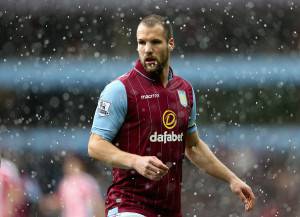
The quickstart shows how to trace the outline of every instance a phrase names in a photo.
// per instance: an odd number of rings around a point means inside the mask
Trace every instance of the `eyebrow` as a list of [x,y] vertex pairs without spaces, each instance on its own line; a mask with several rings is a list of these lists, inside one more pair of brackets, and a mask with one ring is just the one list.
[[[157,38],[149,40],[149,41],[153,43],[154,42],[160,42],[163,40]],[[137,42],[144,42],[148,40],[141,39],[137,39]]]

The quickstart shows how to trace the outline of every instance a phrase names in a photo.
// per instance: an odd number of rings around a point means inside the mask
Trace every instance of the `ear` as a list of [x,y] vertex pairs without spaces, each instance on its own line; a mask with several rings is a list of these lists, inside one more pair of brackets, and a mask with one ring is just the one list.
[[173,50],[175,47],[175,41],[173,37],[171,38],[170,38],[168,42],[168,46],[170,50],[170,51],[174,51]]

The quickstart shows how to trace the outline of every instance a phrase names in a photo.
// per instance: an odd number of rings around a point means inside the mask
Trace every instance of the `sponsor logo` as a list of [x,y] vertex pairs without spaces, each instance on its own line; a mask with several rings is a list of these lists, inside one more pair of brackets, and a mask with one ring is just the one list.
[[[169,133],[168,131],[164,131],[163,134],[158,134],[156,130],[150,137],[150,141],[153,142],[163,142],[164,144],[168,142],[182,142],[183,140],[183,133],[177,134],[173,131],[172,131]],[[168,129],[172,129],[176,126],[177,122],[177,118],[175,112],[172,112],[174,111],[168,109],[163,113],[162,120],[164,126]]]
[[168,142],[182,142],[183,140],[183,133],[177,134],[173,133],[175,132],[173,131],[170,133],[169,134],[166,130],[163,134],[159,134],[155,131],[150,137],[150,141],[153,142],[163,142],[164,144]]
[[148,94],[144,95],[141,95],[141,99],[146,99],[159,98],[160,97],[159,93],[153,93],[155,94],[150,94],[146,95]]
[[186,92],[183,90],[178,90],[179,99],[182,106],[187,107],[188,104],[187,99]]
[[174,112],[171,110],[166,110],[163,114],[162,118],[163,124],[165,127],[165,128],[169,129],[173,129],[176,125],[177,124],[177,120],[175,112]]
[[98,114],[102,117],[104,116],[108,116],[109,114],[109,110],[111,103],[108,102],[101,99],[100,99],[98,103],[97,110]]

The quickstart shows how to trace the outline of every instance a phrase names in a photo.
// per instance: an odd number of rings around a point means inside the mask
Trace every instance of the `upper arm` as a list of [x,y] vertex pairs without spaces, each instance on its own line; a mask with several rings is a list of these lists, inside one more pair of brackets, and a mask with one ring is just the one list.
[[191,133],[187,133],[185,137],[185,144],[186,148],[190,148],[197,145],[198,143],[199,145],[200,139],[198,135],[198,133],[199,132],[195,131]]
[[97,108],[94,115],[93,123],[91,131],[92,133],[97,135],[106,140],[111,142],[114,138],[118,132],[124,121],[127,113],[127,96],[125,87],[121,81],[115,80],[106,86],[102,92],[99,99]]

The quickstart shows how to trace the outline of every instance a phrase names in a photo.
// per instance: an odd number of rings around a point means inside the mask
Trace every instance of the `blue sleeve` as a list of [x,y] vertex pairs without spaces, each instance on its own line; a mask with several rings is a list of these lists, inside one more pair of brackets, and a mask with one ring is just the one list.
[[193,96],[193,105],[189,119],[188,128],[187,132],[189,133],[189,134],[194,132],[197,131],[196,120],[196,102],[194,90],[192,88]]
[[100,136],[106,140],[111,142],[117,134],[124,121],[127,113],[127,95],[125,87],[121,81],[115,80],[106,86],[102,92],[100,96],[96,110],[94,116],[91,132],[96,134]]

